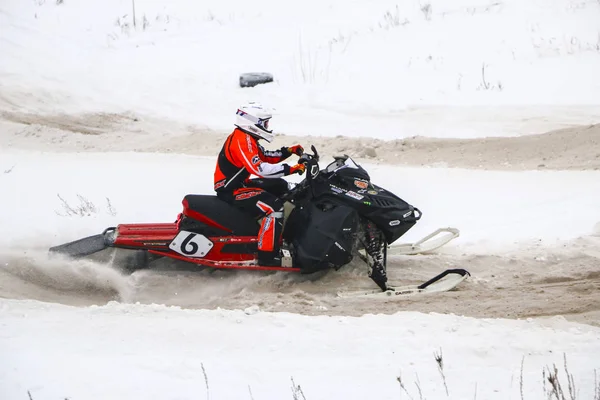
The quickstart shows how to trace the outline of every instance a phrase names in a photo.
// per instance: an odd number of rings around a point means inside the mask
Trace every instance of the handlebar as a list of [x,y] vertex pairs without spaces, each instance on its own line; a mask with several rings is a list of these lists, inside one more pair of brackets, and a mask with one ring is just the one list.
[[319,159],[319,155],[314,145],[311,145],[311,150],[312,150],[314,154],[303,152],[298,161],[298,163],[306,163],[309,161],[315,159],[318,163]]
[[305,164],[307,168],[306,169],[306,176],[298,185],[281,196],[279,197],[286,201],[298,192],[298,191],[303,190],[309,185],[309,181],[313,180],[310,169],[311,169],[310,165],[314,163],[318,168],[319,155],[314,145],[311,145],[311,149],[313,152],[313,154],[303,152],[298,161],[299,164]]

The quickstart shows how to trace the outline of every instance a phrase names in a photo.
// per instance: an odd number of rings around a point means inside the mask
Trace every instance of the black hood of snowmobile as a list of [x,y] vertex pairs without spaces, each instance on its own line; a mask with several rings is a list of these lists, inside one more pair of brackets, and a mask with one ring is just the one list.
[[392,243],[402,236],[417,222],[421,215],[420,211],[393,193],[371,182],[369,174],[360,165],[356,164],[356,168],[345,168],[334,171],[324,169],[312,182],[312,197],[311,202],[331,202],[348,206],[355,209],[361,216],[371,221],[383,232],[388,244]]

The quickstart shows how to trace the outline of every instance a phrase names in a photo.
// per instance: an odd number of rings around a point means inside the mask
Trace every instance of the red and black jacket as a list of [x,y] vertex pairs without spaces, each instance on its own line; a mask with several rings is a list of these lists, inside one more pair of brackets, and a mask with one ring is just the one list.
[[241,130],[236,128],[229,136],[225,142],[221,151],[218,157],[214,175],[214,190],[218,192],[233,192],[240,188],[245,187],[245,183],[249,181],[251,175],[255,175],[261,178],[278,178],[290,174],[290,166],[286,164],[276,165],[291,156],[290,152],[285,146],[276,151],[270,151],[266,150],[259,144],[257,139]]

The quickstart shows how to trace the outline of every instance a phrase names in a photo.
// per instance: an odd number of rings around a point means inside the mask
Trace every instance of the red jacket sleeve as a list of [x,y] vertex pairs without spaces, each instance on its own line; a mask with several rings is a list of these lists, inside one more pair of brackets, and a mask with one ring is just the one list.
[[[278,178],[282,176],[289,175],[289,166],[285,164],[281,165],[277,165],[276,157],[266,157],[261,151],[255,139],[241,131],[235,135],[230,146],[231,151],[235,156],[238,163],[244,166],[249,173],[262,178]],[[267,159],[264,161],[261,155]],[[273,160],[272,162],[266,160]]]

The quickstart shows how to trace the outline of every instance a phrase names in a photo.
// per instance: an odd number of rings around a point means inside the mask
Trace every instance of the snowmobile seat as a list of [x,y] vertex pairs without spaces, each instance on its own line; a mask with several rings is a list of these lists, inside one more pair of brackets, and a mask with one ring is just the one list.
[[231,234],[242,236],[258,236],[259,226],[256,219],[240,210],[221,200],[216,195],[186,195],[182,203],[184,208],[183,213],[187,217],[204,222],[208,219],[223,227],[231,231]]

